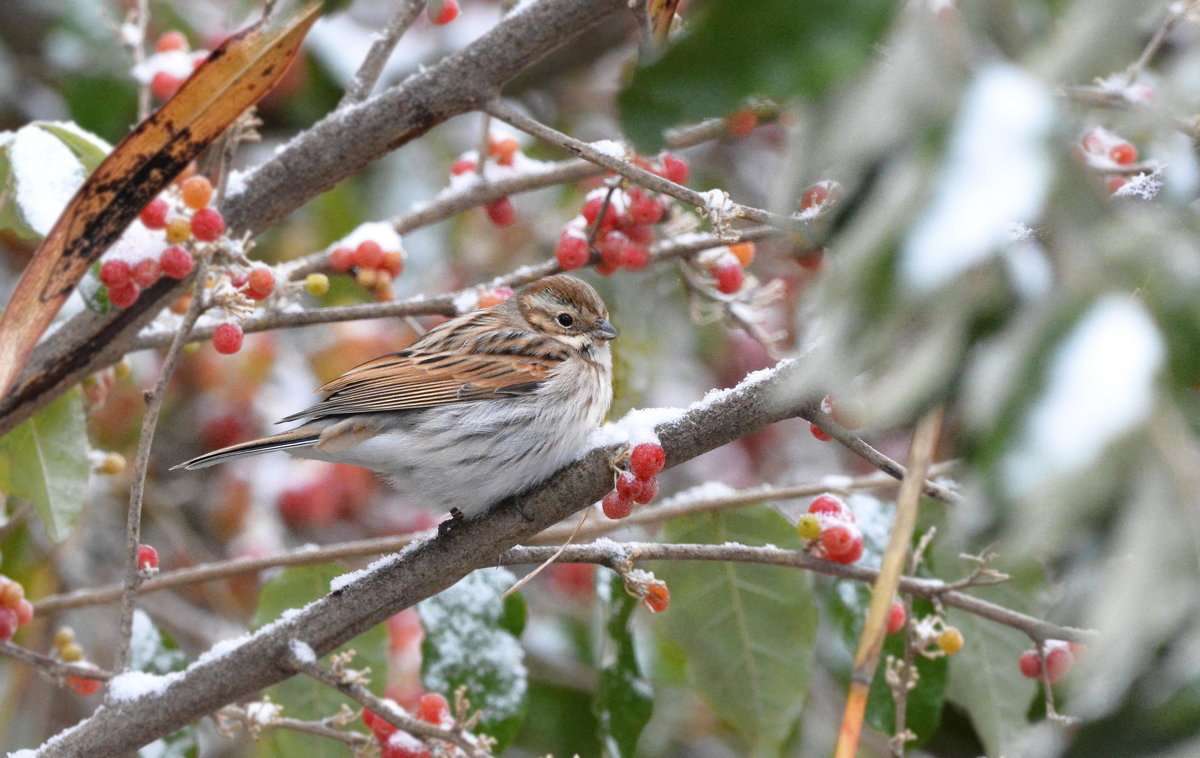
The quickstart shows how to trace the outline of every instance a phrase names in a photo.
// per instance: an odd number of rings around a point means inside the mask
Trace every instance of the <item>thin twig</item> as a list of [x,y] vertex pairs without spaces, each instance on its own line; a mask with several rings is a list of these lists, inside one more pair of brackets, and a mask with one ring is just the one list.
[[[160,411],[165,398],[167,385],[177,365],[192,329],[204,308],[204,298],[201,292],[197,292],[163,361],[155,385],[146,395],[147,403],[141,429],[133,474],[126,528],[126,559],[124,585],[121,597],[121,617],[117,651],[114,658],[114,671],[123,672],[129,665],[134,601],[142,576],[138,568],[138,550],[146,473],[149,465],[150,452]],[[195,282],[203,282],[208,264],[208,256],[199,256]]]
[[2,524],[0,524],[0,543],[4,540],[12,530],[21,525],[24,521],[34,510],[34,505],[28,501],[21,501],[14,513]]
[[[708,561],[726,561],[787,566],[865,583],[873,583],[878,577],[878,570],[863,566],[842,564],[815,557],[807,553],[772,547],[758,547],[732,544],[714,545],[695,544],[619,543],[607,541],[596,544],[568,546],[563,552],[560,563],[593,563],[612,568],[631,560]],[[946,590],[945,583],[938,580],[902,576],[898,585],[899,592],[930,600],[938,599],[944,604],[1021,631],[1035,639],[1058,639],[1080,642],[1094,641],[1097,632],[1051,623],[959,592]],[[558,548],[517,546],[502,554],[498,559],[499,565],[518,565],[542,562]]]
[[1135,82],[1143,69],[1157,53],[1169,34],[1179,22],[1185,18],[1199,3],[1195,0],[1190,0],[1184,3],[1171,3],[1168,7],[1167,16],[1148,42],[1140,55],[1126,70],[1125,75],[1127,85]]
[[374,40],[363,62],[338,105],[338,109],[363,101],[369,96],[379,78],[386,63],[400,39],[420,14],[426,4],[425,0],[403,0],[390,19],[383,31]]
[[[708,208],[711,199],[702,194],[652,173],[620,158],[615,157],[588,144],[557,131],[499,101],[492,101],[484,107],[488,113],[520,130],[621,175],[646,188],[668,195],[696,208]],[[802,220],[731,202],[729,206],[728,219],[743,218],[796,234],[804,234],[812,231],[812,220]],[[797,244],[808,246],[809,242],[802,242]]]
[[590,510],[583,510],[572,532],[560,547],[558,551],[536,568],[528,573],[502,594],[502,599],[505,599],[521,588],[539,574],[548,566],[558,559],[567,546],[576,538],[591,512]]
[[0,641],[0,653],[30,665],[49,676],[59,679],[67,677],[101,680],[108,680],[114,676],[112,672],[96,667],[64,662],[6,641]]

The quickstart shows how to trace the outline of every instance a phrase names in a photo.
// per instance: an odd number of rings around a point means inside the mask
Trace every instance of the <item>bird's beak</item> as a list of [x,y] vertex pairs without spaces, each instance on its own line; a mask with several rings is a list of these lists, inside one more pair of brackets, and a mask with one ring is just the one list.
[[601,319],[595,326],[591,333],[596,337],[606,341],[614,339],[618,337],[618,332],[606,319]]

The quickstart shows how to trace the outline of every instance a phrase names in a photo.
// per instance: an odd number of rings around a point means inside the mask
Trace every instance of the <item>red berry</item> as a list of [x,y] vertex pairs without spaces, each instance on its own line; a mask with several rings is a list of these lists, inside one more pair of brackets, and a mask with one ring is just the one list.
[[647,267],[649,263],[649,252],[646,246],[629,243],[624,248],[621,253],[620,261],[622,266],[632,271],[636,271],[641,270]]
[[498,287],[489,291],[482,296],[477,303],[477,307],[481,309],[493,306],[506,300],[515,295],[515,291],[507,287]]
[[1137,148],[1128,142],[1122,142],[1109,149],[1108,154],[1109,158],[1116,163],[1122,165],[1128,165],[1133,163],[1137,160],[1138,154]]
[[213,345],[218,352],[224,354],[232,354],[238,352],[242,345],[244,337],[242,328],[237,324],[230,322],[224,322],[215,328],[212,338]]
[[646,592],[642,600],[642,604],[653,612],[660,613],[666,610],[669,605],[670,599],[669,589],[663,584],[649,584],[646,588]]
[[677,184],[684,184],[688,179],[690,172],[687,162],[682,159],[670,154],[665,154],[662,159],[663,172],[665,178]]
[[801,268],[810,271],[816,271],[822,268],[825,251],[823,247],[816,247],[803,250],[795,254],[796,261]]
[[1106,181],[1106,188],[1110,194],[1114,194],[1124,186],[1127,184],[1127,180],[1124,176],[1116,175],[1109,177]]
[[828,197],[828,189],[819,183],[810,187],[803,193],[799,207],[800,212],[810,208],[818,206],[825,202]]
[[498,227],[505,227],[511,225],[516,221],[517,215],[515,207],[507,196],[484,206],[487,214],[492,223]]
[[1057,683],[1073,665],[1074,658],[1066,646],[1055,646],[1046,653],[1045,664],[1046,678],[1052,684]]
[[890,634],[900,631],[905,626],[906,618],[906,613],[905,606],[897,600],[894,600],[889,608],[886,625],[887,633]]
[[358,244],[354,251],[354,263],[361,268],[368,269],[377,269],[382,265],[383,259],[383,250],[379,243],[372,240],[366,240]]
[[6,642],[10,640],[15,632],[19,625],[19,618],[16,610],[5,606],[0,606],[0,641]]
[[403,731],[394,731],[381,745],[380,758],[431,758],[431,753],[427,746],[419,739]]
[[159,560],[157,552],[155,548],[146,544],[139,544],[137,551],[137,562],[139,570],[157,569],[159,565]]
[[864,547],[863,539],[856,529],[844,524],[833,524],[824,529],[821,536],[822,544],[829,559],[840,563],[849,564],[855,562],[861,557]]
[[166,71],[159,71],[153,76],[150,87],[152,95],[159,100],[167,100],[178,91],[183,82],[182,79]]
[[22,598],[15,607],[14,609],[18,617],[18,625],[23,626],[31,622],[34,616],[34,609],[31,603],[27,600]]
[[158,261],[152,258],[147,258],[138,262],[133,268],[133,274],[132,276],[134,283],[143,288],[151,286],[161,277],[162,273],[161,267]]
[[475,161],[467,158],[458,158],[452,165],[451,170],[451,174],[456,176],[476,171],[477,165]]
[[810,424],[810,431],[813,437],[823,442],[831,441],[834,438],[830,434],[814,424]]
[[603,276],[609,276],[616,272],[619,268],[619,263],[612,265],[603,261],[596,265],[595,268],[596,272]]
[[824,494],[814,499],[808,508],[808,512],[817,515],[825,515],[832,518],[852,523],[856,520],[847,505],[839,497],[829,494]]
[[188,49],[188,41],[185,35],[179,30],[169,30],[161,35],[155,43],[155,52],[184,51]]
[[[605,197],[597,195],[586,200],[581,213],[589,226],[594,226],[602,208],[605,208]],[[598,228],[601,233],[613,229],[619,219],[619,215],[611,202],[609,202],[604,212],[604,216]]]
[[725,294],[733,294],[739,291],[743,285],[745,278],[744,270],[740,264],[735,261],[717,266],[712,272],[718,290]]
[[163,274],[175,279],[182,279],[190,274],[194,266],[194,261],[190,253],[182,247],[176,245],[166,248],[160,255],[159,262]]
[[636,224],[642,226],[657,224],[665,214],[665,207],[659,200],[650,198],[643,195],[639,195],[634,197],[630,205],[629,214]]
[[460,11],[457,0],[431,0],[427,7],[427,16],[434,25],[444,25],[449,23],[459,16]]
[[114,306],[123,309],[130,307],[137,299],[140,293],[140,287],[131,281],[119,287],[108,287],[108,293],[109,301]]
[[129,262],[119,259],[113,259],[103,262],[99,272],[99,279],[106,287],[113,288],[121,287],[131,282],[133,270]]
[[1081,143],[1082,147],[1088,152],[1098,154],[1103,153],[1104,141],[1098,133],[1091,131],[1082,138]]
[[630,472],[621,472],[616,481],[615,486],[615,492],[622,498],[631,500],[640,494],[643,488],[643,480],[638,478]]
[[[89,696],[94,694],[102,687],[102,680],[72,676],[68,678],[68,686],[79,695],[84,696]],[[94,664],[84,662],[78,665],[96,668]]]
[[269,268],[260,266],[253,269],[249,272],[248,279],[248,287],[252,297],[257,295],[256,299],[261,299],[271,295],[274,291],[276,283],[274,274]]
[[165,199],[158,197],[151,201],[140,213],[140,219],[142,223],[146,228],[154,230],[165,229],[169,210],[169,205]]
[[196,211],[191,220],[191,230],[196,239],[205,242],[211,242],[220,238],[226,229],[225,222],[220,212],[214,208],[206,207]]
[[604,265],[614,269],[619,268],[623,261],[625,254],[625,250],[628,245],[628,238],[623,233],[616,231],[609,231],[599,240],[599,251]]
[[631,470],[636,477],[643,480],[649,480],[664,469],[666,458],[664,450],[658,443],[648,442],[639,444],[633,448],[630,461]]
[[187,207],[198,210],[207,206],[213,196],[213,188],[209,179],[203,176],[192,176],[183,182],[180,188],[182,200]]
[[640,493],[632,499],[636,504],[646,504],[652,501],[658,495],[659,487],[656,477],[650,477],[642,481],[642,487]]
[[1020,655],[1018,662],[1019,668],[1023,676],[1031,679],[1040,677],[1041,673],[1041,662],[1036,650],[1027,650]]
[[445,697],[437,693],[428,693],[420,697],[416,714],[417,718],[431,724],[439,725],[450,717],[449,705]]
[[362,712],[361,717],[364,723],[372,732],[380,743],[386,742],[391,734],[397,731],[397,727],[391,724],[376,714],[368,708],[364,708]]
[[335,272],[346,273],[355,265],[356,251],[348,247],[338,247],[331,251],[330,256],[330,266]]
[[555,257],[561,267],[565,270],[572,270],[584,267],[588,263],[590,256],[588,244],[585,238],[574,233],[570,230],[564,230],[555,251]]
[[602,510],[607,517],[614,520],[626,517],[632,512],[632,502],[630,499],[621,497],[615,490],[606,494],[602,501]]
[[750,133],[757,126],[758,122],[757,114],[753,108],[747,106],[731,114],[725,118],[726,127],[731,134],[738,136],[744,136]]

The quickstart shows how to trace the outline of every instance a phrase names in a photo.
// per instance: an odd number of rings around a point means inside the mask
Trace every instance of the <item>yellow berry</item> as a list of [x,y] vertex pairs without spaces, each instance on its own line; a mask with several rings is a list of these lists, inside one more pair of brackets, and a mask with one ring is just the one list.
[[82,647],[78,643],[71,642],[60,647],[60,656],[63,661],[70,663],[82,661],[85,657]]
[[170,220],[166,227],[166,239],[169,244],[180,244],[187,241],[191,236],[191,223],[189,219],[182,217],[177,217]]
[[815,539],[820,533],[821,529],[819,519],[814,514],[806,513],[799,518],[796,526],[797,534],[804,539]]
[[106,475],[115,475],[120,473],[125,469],[126,461],[121,453],[111,452],[106,454],[101,464],[97,469],[98,473]]
[[305,285],[306,291],[315,296],[320,296],[327,293],[330,285],[328,277],[324,274],[320,273],[310,273],[305,280]]
[[964,639],[962,634],[956,627],[948,627],[937,637],[937,646],[947,655],[953,655],[960,651],[964,645]]
[[128,377],[132,372],[132,366],[131,361],[127,358],[122,358],[119,362],[114,365],[114,374],[117,379],[122,379]]
[[369,268],[360,268],[356,276],[357,282],[365,288],[373,288],[377,280],[377,270]]
[[72,628],[65,626],[58,629],[53,637],[54,644],[57,648],[61,649],[74,642],[75,638]]

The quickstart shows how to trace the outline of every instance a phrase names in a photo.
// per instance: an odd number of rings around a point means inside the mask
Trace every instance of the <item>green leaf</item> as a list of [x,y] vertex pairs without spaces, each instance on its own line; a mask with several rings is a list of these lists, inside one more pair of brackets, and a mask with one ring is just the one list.
[[817,98],[844,78],[851,77],[869,57],[889,23],[897,4],[888,0],[862,0],[852,3],[824,2],[820,0],[762,0],[750,4],[737,0],[713,0],[658,60],[636,71],[631,82],[618,96],[625,132],[642,151],[654,151],[663,145],[663,132],[672,126],[729,113],[751,95],[784,100],[794,96]]
[[[272,622],[290,609],[298,608],[327,594],[330,588],[330,581],[345,573],[345,569],[334,562],[313,566],[289,568],[263,586],[253,621],[253,629]],[[292,718],[315,720],[335,715],[343,703],[357,709],[357,704],[331,688],[307,676],[295,676],[265,690],[272,701],[283,706],[283,715]],[[345,746],[333,740],[314,739],[309,735],[282,729],[264,731],[257,754],[264,757],[286,755],[313,757],[344,758],[346,754]],[[358,670],[370,668],[377,682],[386,680],[388,640],[385,624],[379,624],[334,652],[357,651],[351,666]]]
[[[682,562],[659,565],[655,573],[669,583],[672,600],[669,609],[656,618],[664,635],[687,655],[689,677],[697,693],[749,743],[753,756],[777,756],[800,716],[811,673],[818,618],[808,574],[789,568],[734,563]],[[793,528],[776,513],[763,507],[723,513],[705,514],[670,522],[665,531],[670,542],[772,544],[787,548],[800,547]]]
[[[25,239],[40,239],[48,233],[77,190],[83,183],[89,171],[71,146],[67,144],[54,132],[42,128],[43,122],[34,122],[23,127],[10,136],[6,135],[0,151],[0,194],[3,204],[0,208],[0,229],[6,229]],[[82,137],[76,137],[76,143],[82,144]]]
[[61,542],[68,536],[83,506],[89,472],[86,431],[82,397],[78,389],[74,387],[12,431],[0,439],[0,490],[26,499],[33,503],[51,541]]
[[[131,669],[161,675],[185,669],[187,662],[186,656],[178,649],[174,640],[167,634],[156,628],[148,616],[140,610],[135,610],[131,636]],[[190,725],[143,747],[138,752],[139,758],[188,758],[198,755],[198,743],[195,725]]]
[[525,715],[527,682],[522,650],[516,637],[501,624],[506,616],[506,605],[500,596],[516,581],[510,572],[498,568],[475,571],[445,591],[420,603],[417,607],[425,632],[422,654],[422,679],[428,691],[442,694],[452,701],[455,690],[464,685],[473,710],[481,710],[483,717],[478,730],[498,740],[497,754],[514,738]]
[[614,572],[606,572],[611,577],[607,583],[597,582],[609,613],[606,628],[606,644],[613,651],[612,660],[601,669],[593,709],[598,721],[599,736],[608,758],[626,758],[634,755],[639,737],[650,719],[653,709],[653,693],[650,685],[643,675],[637,661],[630,621],[632,614],[639,605],[637,599],[626,593],[624,580]]
[[80,161],[88,173],[95,170],[113,148],[110,144],[98,136],[80,127],[73,122],[49,121],[36,121],[32,124],[52,134],[65,144]]

